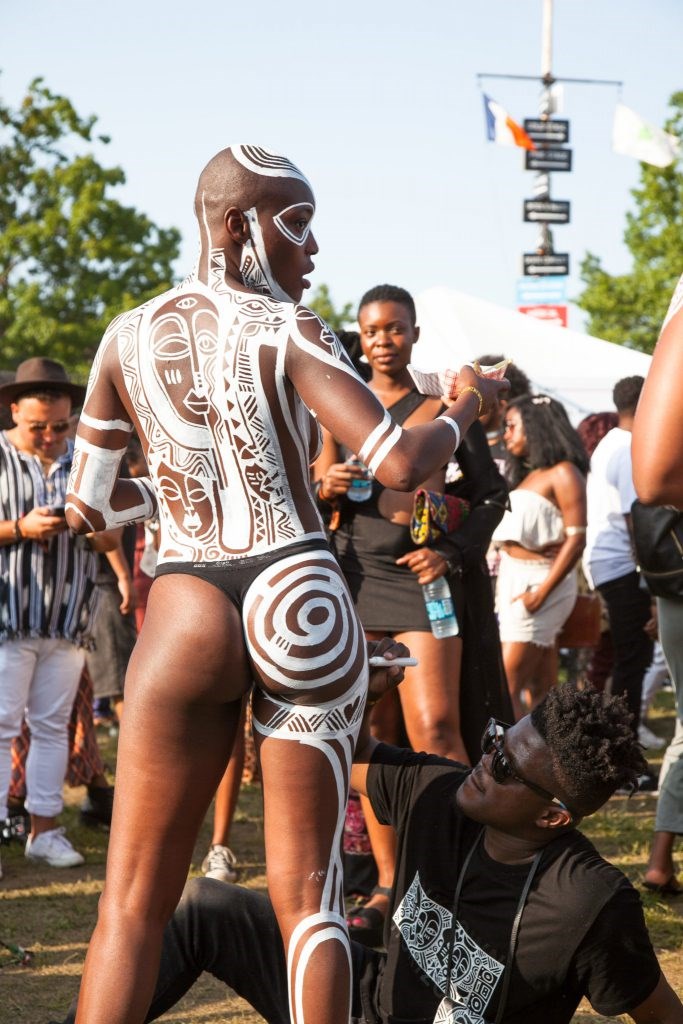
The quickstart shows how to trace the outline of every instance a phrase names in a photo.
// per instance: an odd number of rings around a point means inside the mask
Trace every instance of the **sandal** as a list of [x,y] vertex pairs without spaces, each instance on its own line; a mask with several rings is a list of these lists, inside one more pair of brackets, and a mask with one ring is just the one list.
[[[383,938],[385,919],[385,914],[376,907],[365,904],[350,911],[347,915],[347,922],[350,938],[365,946],[374,947],[383,945]],[[371,891],[370,898],[374,895],[382,895],[390,898],[392,891],[391,887],[377,885]]]

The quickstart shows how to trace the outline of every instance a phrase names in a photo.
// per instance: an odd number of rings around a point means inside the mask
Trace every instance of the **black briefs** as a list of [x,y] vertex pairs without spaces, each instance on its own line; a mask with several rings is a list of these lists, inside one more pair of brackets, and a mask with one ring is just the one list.
[[157,567],[155,577],[173,574],[184,574],[198,577],[218,588],[235,606],[241,612],[245,595],[254,581],[268,566],[297,553],[322,551],[329,556],[330,552],[329,546],[323,539],[317,538],[295,543],[260,555],[210,562],[165,562]]

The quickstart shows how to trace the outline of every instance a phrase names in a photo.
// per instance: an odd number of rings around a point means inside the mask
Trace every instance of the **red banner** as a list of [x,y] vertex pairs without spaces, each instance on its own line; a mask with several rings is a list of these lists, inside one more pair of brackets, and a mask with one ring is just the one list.
[[518,306],[518,311],[548,323],[558,326],[567,327],[568,323],[568,310],[566,305],[548,305],[543,304],[537,305]]

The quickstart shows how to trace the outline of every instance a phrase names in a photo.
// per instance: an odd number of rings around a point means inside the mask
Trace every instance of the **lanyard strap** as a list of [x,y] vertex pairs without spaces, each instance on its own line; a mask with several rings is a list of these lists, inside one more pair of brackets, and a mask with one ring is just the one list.
[[[522,916],[530,889],[544,852],[543,848],[535,854],[528,873],[518,903],[512,926],[506,961],[503,972],[503,978],[495,1024],[501,1024],[507,1000],[511,980],[512,968]],[[466,873],[473,855],[484,835],[485,828],[481,828],[463,863],[456,886],[452,914],[452,933],[449,945],[447,968],[447,983],[446,996],[450,998],[450,984],[453,967],[453,956],[458,912],[461,893]]]

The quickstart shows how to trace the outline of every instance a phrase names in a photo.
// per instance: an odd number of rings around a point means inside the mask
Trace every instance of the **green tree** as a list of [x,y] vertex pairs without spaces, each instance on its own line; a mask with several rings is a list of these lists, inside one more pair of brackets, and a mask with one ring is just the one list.
[[342,330],[348,327],[355,319],[352,303],[348,302],[339,310],[335,308],[328,285],[323,283],[318,286],[310,301],[306,301],[306,305],[319,315],[334,331]]
[[103,331],[113,316],[142,302],[173,284],[172,264],[178,255],[180,234],[176,228],[160,229],[144,214],[119,202],[111,193],[126,181],[122,168],[101,166],[88,144],[109,142],[106,136],[93,134],[97,117],[81,118],[69,100],[52,92],[37,77],[16,111],[0,102],[0,366],[12,368],[30,355],[48,355],[64,363],[76,378],[85,379]]
[[[589,314],[588,332],[604,339],[648,352],[653,350],[674,288],[683,267],[683,175],[675,162],[664,169],[641,163],[640,185],[631,192],[635,202],[635,210],[627,213],[624,240],[633,258],[632,270],[628,273],[613,276],[604,270],[599,257],[588,251],[581,264],[581,278],[586,287],[574,302]],[[677,92],[670,97],[671,115],[665,125],[665,130],[679,138],[683,137],[683,92]]]

